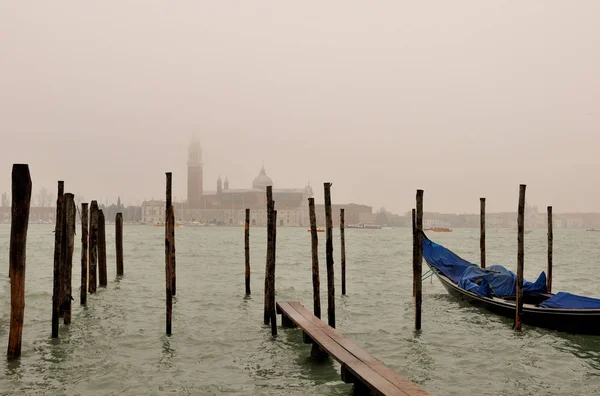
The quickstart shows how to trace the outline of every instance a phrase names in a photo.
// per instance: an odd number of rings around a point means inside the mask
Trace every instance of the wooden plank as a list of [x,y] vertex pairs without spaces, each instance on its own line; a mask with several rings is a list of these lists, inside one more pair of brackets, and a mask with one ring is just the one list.
[[378,394],[387,395],[409,395],[386,378],[377,372],[366,363],[362,361],[337,342],[326,333],[325,329],[321,328],[311,328],[311,335],[316,343],[326,352],[341,364],[365,385]]
[[376,394],[414,396],[424,396],[429,395],[424,390],[388,367],[382,362],[354,343],[337,330],[331,327],[315,316],[299,302],[279,302],[277,306],[277,311],[284,315],[301,328],[317,344],[337,361],[341,363],[344,369],[370,389]]
[[289,302],[290,307],[292,308],[300,315],[310,322],[315,327],[321,327],[319,328],[330,327],[324,321],[318,318],[314,315],[305,307],[299,302]]
[[427,395],[427,393],[421,388],[413,383],[409,380],[388,367],[382,362],[360,347],[351,340],[340,333],[337,329],[330,328],[326,328],[321,330],[327,334],[339,344],[358,359],[366,364],[383,377],[410,395]]
[[277,312],[285,316],[298,326],[300,327],[308,333],[309,333],[311,329],[317,329],[311,322],[307,320],[301,315],[288,303],[283,302],[281,303],[276,303],[277,308]]
[[399,374],[381,362],[377,363],[369,363],[369,367],[400,389],[406,394],[412,396],[428,396],[429,394],[423,389],[419,386],[415,384],[405,377]]
[[354,377],[355,377],[364,385],[371,390],[370,394],[383,395],[390,395],[407,396],[411,395],[403,391],[403,389],[399,388],[394,384],[390,382],[379,374],[366,364],[358,360],[349,365],[343,364],[344,369],[350,371]]

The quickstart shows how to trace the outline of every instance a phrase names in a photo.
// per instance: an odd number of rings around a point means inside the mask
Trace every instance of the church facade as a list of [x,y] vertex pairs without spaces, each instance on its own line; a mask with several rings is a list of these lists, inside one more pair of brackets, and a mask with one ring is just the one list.
[[[227,178],[223,180],[219,177],[216,181],[214,190],[204,190],[202,151],[200,143],[194,138],[188,149],[187,192],[187,200],[173,203],[175,211],[175,220],[179,223],[194,225],[206,224],[223,225],[242,225],[245,220],[245,209],[250,209],[250,226],[266,226],[267,222],[266,201],[266,187],[272,185],[278,226],[287,226],[308,227],[310,223],[308,209],[308,198],[313,197],[312,187],[308,184],[301,188],[277,188],[263,166],[247,188],[232,188]],[[142,221],[148,224],[164,223],[165,201],[153,201],[144,201],[142,205]],[[360,221],[370,223],[372,219],[372,207],[351,204],[337,206],[346,208],[346,219],[347,224]],[[324,209],[321,205],[317,205],[317,224],[324,225]],[[339,213],[334,213],[334,224],[339,223]]]
[[[244,223],[246,208],[250,209],[250,221],[253,226],[265,226],[267,222],[266,203],[266,186],[273,186],[273,197],[277,211],[277,222],[279,226],[308,226],[309,222],[308,213],[308,198],[313,196],[312,187],[308,185],[302,188],[292,189],[277,189],[263,166],[248,188],[231,188],[228,179],[222,180],[220,176],[215,183],[216,190],[204,190],[202,151],[198,140],[194,139],[188,148],[187,193],[187,201],[174,203],[176,221],[180,223],[230,225],[239,225]],[[146,214],[144,221],[148,223],[159,223],[164,217],[164,201],[148,201],[143,204],[142,214]]]

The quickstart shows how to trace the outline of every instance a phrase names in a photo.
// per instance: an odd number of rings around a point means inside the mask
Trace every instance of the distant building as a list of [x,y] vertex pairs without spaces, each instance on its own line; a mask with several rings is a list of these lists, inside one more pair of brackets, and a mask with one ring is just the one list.
[[165,217],[166,205],[165,201],[150,200],[152,201],[144,201],[141,206],[142,214],[142,222],[149,224],[163,224]]
[[[334,226],[339,226],[340,222],[340,209],[344,208],[345,212],[345,225],[356,224],[374,224],[375,216],[373,213],[371,206],[362,205],[352,203],[348,204],[332,204],[332,221]],[[315,207],[317,226],[322,227],[326,226],[325,211],[325,206],[322,204],[316,204]]]
[[[251,209],[250,216],[251,225],[265,226],[267,221],[266,204],[266,187],[275,185],[263,166],[253,181],[250,188],[232,189],[227,176],[224,181],[219,177],[216,182],[216,190],[206,192],[203,187],[203,168],[201,147],[197,139],[193,139],[188,150],[188,201],[183,203],[174,203],[176,221],[180,221],[207,224],[236,225],[243,223],[245,218],[245,208]],[[313,196],[312,188],[309,184],[302,188],[281,189],[273,188],[273,197],[277,211],[277,221],[279,226],[305,226],[309,223],[308,216],[308,198]],[[147,201],[142,204],[142,221],[146,223],[164,223],[165,201]]]
[[[50,207],[30,207],[29,219],[29,223],[53,223],[55,220],[56,212],[56,208]],[[8,223],[11,219],[11,207],[0,207],[0,222],[4,222]]]

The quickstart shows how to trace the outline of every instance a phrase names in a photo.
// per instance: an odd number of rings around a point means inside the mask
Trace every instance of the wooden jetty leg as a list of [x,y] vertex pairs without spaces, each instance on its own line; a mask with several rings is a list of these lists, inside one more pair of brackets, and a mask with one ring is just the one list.
[[416,296],[416,287],[417,271],[416,267],[417,257],[417,243],[416,220],[416,209],[412,208],[412,228],[413,250],[412,254],[413,262],[413,298],[417,297]]
[[318,344],[313,342],[312,344],[311,351],[311,358],[319,361],[328,359],[329,356],[326,351],[323,350]]
[[269,326],[270,320],[270,303],[271,299],[270,294],[270,280],[271,262],[273,254],[273,247],[272,218],[271,220],[273,200],[272,191],[272,186],[266,186],[267,212],[267,251],[266,255],[265,278],[264,314],[264,324]]
[[81,214],[81,241],[82,245],[81,256],[81,276],[80,299],[80,304],[85,305],[87,301],[88,268],[88,237],[89,239],[88,230],[88,203],[82,203]]
[[553,225],[552,210],[552,206],[547,206],[548,222],[548,257],[547,280],[547,292],[551,294],[552,284],[552,277],[553,255]]
[[97,247],[98,251],[98,269],[99,287],[107,287],[107,268],[106,245],[105,218],[103,211],[99,209],[98,216],[98,243]]
[[9,339],[7,353],[7,359],[15,359],[21,357],[22,336],[25,302],[26,247],[32,185],[28,164],[14,164],[12,170],[12,194],[11,217],[11,228],[9,254],[9,267],[11,295]]
[[63,221],[63,207],[64,185],[64,181],[58,181],[58,188],[56,212],[55,223],[55,242],[54,257],[53,280],[52,314],[52,338],[57,338],[59,333],[59,322],[61,299],[60,301],[61,278],[60,270],[62,261],[62,243]]
[[480,198],[480,242],[481,268],[486,268],[486,239],[485,208],[486,202],[486,198]]
[[416,229],[417,233],[416,238],[417,245],[416,246],[416,255],[415,270],[416,274],[415,293],[415,330],[421,330],[421,316],[422,294],[422,259],[423,237],[423,190],[417,190],[416,201]]
[[123,276],[124,272],[123,264],[123,217],[122,213],[117,213],[115,221],[115,235],[116,257],[116,266],[117,276]]
[[346,364],[341,364],[341,377],[343,382],[353,384],[353,395],[367,395],[372,394],[371,389],[367,386],[351,372]]
[[273,209],[271,218],[272,218],[273,248],[272,259],[272,267],[270,273],[270,301],[269,305],[270,313],[270,321],[272,334],[273,336],[277,335],[277,330],[275,293],[275,283],[276,253],[276,241],[277,219],[277,211]]
[[165,274],[166,296],[166,335],[172,335],[172,289],[171,267],[172,261],[171,257],[172,251],[171,245],[174,234],[174,223],[172,223],[173,216],[171,215],[172,211],[172,172],[166,172],[166,199],[165,222]]
[[319,318],[321,318],[320,289],[319,263],[318,258],[318,239],[315,208],[314,198],[308,198],[311,236],[312,258],[312,271],[313,293],[313,305],[314,315]]
[[245,243],[245,291],[246,295],[251,295],[250,276],[250,239],[249,235],[250,221],[250,210],[248,207],[245,211],[245,239],[244,237]]
[[99,211],[97,201],[93,200],[90,205],[90,221],[89,244],[89,285],[88,289],[90,294],[96,293],[97,287],[97,272],[98,246],[98,225]]
[[335,295],[334,272],[333,245],[333,222],[331,208],[331,196],[330,189],[333,183],[327,182],[324,185],[325,204],[326,226],[326,258],[327,274],[328,296],[328,325],[335,328]]
[[74,195],[70,193],[66,193],[63,201],[64,209],[63,241],[63,260],[64,276],[62,279],[63,294],[63,299],[62,303],[63,311],[64,324],[67,325],[71,323],[72,280],[72,264],[74,248],[74,244],[76,221],[76,207],[74,201]]
[[520,185],[518,213],[518,243],[517,266],[516,295],[516,311],[514,328],[517,330],[521,330],[522,326],[523,300],[523,287],[524,265],[524,221],[525,201],[526,185]]
[[282,313],[282,327],[287,328],[296,328],[297,326],[288,316]]
[[341,267],[342,289],[342,295],[346,295],[346,261],[345,242],[345,238],[344,221],[345,215],[343,207],[340,211],[340,226],[341,248]]

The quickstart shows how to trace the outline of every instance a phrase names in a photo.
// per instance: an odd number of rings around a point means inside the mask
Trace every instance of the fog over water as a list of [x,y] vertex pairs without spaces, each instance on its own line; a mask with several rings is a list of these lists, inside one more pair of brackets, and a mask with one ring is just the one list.
[[0,192],[9,191],[11,164],[29,162],[35,191],[43,186],[55,191],[57,179],[66,180],[66,190],[103,202],[121,196],[125,204],[164,196],[164,171],[173,171],[175,199],[185,199],[187,146],[194,132],[203,143],[204,189],[213,190],[218,176],[227,176],[232,188],[248,188],[263,164],[277,187],[303,187],[310,180],[318,202],[323,200],[322,182],[333,181],[333,202],[356,202],[401,213],[413,206],[415,189],[425,189],[425,210],[447,212],[478,212],[480,196],[487,197],[488,211],[516,211],[519,183],[528,184],[528,202],[540,206],[553,205],[556,212],[600,211],[599,154],[600,99],[599,2],[594,0],[503,2],[463,1],[307,1],[295,4],[276,1],[68,1],[40,2],[0,0]]

